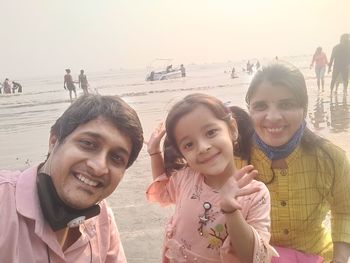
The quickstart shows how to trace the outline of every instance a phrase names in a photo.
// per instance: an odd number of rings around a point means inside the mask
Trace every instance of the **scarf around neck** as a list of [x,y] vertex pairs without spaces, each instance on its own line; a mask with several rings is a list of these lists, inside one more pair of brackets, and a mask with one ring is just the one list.
[[255,143],[261,151],[263,151],[266,156],[271,160],[277,160],[282,159],[290,155],[300,142],[305,130],[306,124],[305,120],[304,120],[299,128],[292,137],[287,143],[281,146],[276,147],[272,147],[263,142],[261,138],[255,133],[254,132],[253,139]]

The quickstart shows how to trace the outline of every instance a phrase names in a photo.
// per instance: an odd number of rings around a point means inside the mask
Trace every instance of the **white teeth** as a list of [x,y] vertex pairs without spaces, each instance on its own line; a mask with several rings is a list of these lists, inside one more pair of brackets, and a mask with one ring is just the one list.
[[267,131],[273,133],[281,132],[283,130],[282,126],[281,128],[267,128]]
[[80,174],[76,175],[76,177],[77,178],[84,183],[90,186],[96,187],[98,184],[98,182],[95,182],[87,178]]

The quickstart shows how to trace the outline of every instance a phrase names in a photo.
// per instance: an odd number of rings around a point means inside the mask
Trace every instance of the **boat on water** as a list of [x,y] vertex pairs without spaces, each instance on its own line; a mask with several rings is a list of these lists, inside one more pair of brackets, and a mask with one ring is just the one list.
[[173,68],[172,63],[172,59],[155,59],[155,60],[151,62],[149,66],[147,68],[148,72],[146,76],[146,81],[152,81],[163,80],[181,78],[182,76],[182,72],[180,67],[177,67]]

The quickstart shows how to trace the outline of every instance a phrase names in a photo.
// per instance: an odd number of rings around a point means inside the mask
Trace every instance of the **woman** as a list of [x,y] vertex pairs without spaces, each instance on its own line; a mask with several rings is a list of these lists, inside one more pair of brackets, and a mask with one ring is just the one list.
[[[253,135],[253,144],[251,152],[250,161],[259,172],[257,179],[265,183],[270,190],[271,198],[271,244],[277,247],[280,257],[272,262],[325,262],[346,262],[350,254],[350,166],[344,151],[330,142],[318,136],[307,128],[305,118],[307,114],[308,97],[305,80],[301,72],[294,67],[285,63],[277,62],[256,73],[247,91],[246,98],[255,131]],[[323,223],[329,210],[331,210],[331,231],[324,228]]]
[[316,50],[311,63],[310,65],[310,69],[312,68],[314,63],[315,63],[315,70],[317,81],[317,85],[319,90],[320,88],[320,81],[322,86],[322,91],[324,91],[324,76],[326,71],[326,67],[328,63],[327,57],[325,53],[322,51],[322,47],[318,47]]

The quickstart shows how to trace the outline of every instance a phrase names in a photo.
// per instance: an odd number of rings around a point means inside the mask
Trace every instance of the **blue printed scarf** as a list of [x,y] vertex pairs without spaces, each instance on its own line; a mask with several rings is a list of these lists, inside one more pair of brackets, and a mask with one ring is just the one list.
[[263,142],[259,136],[255,133],[254,132],[253,139],[255,143],[265,154],[270,160],[277,160],[282,159],[288,156],[298,145],[301,140],[302,136],[303,136],[306,125],[307,124],[304,120],[300,127],[295,133],[291,139],[285,144],[281,146],[276,147],[272,147]]

